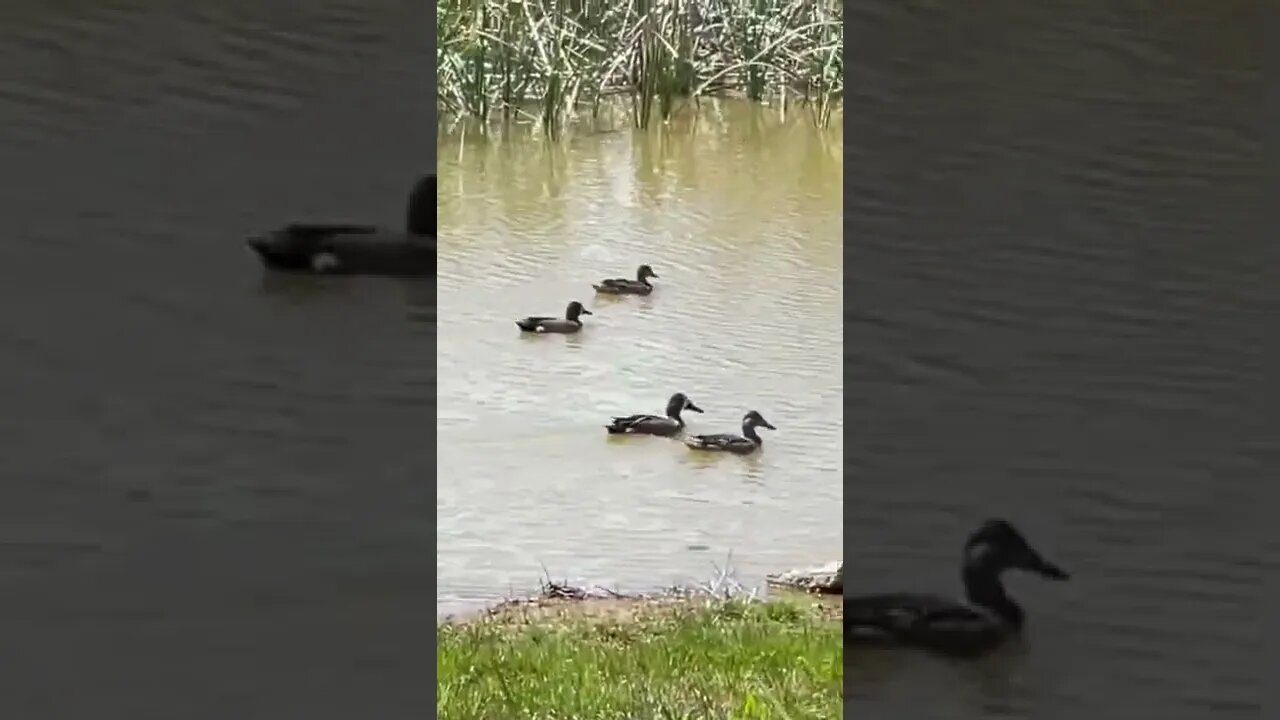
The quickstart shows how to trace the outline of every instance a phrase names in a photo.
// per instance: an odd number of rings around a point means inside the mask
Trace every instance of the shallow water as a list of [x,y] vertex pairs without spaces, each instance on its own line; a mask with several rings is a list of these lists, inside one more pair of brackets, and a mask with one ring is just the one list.
[[132,1],[7,5],[0,15],[0,216],[5,219],[0,241],[0,392],[6,411],[0,422],[0,632],[8,661],[0,686],[0,709],[6,718],[417,717],[433,696],[420,677],[430,661],[431,529],[430,457],[417,444],[431,418],[431,325],[420,322],[435,292],[429,284],[266,279],[241,238],[298,218],[401,224],[411,183],[431,164],[432,97],[420,13],[396,3],[280,3]]
[[1197,2],[1155,7],[1097,2],[1065,8],[1012,3],[905,5],[885,2],[859,5],[847,86],[851,88],[846,217],[850,285],[856,309],[846,334],[849,443],[846,449],[847,590],[959,589],[959,547],[969,529],[989,514],[1011,517],[1044,553],[1075,573],[1065,585],[1015,575],[1009,582],[1030,616],[1026,648],[957,667],[911,654],[847,654],[848,711],[862,718],[1258,718],[1262,688],[1261,499],[1275,476],[1264,467],[1261,377],[1269,295],[1262,274],[1275,266],[1274,242],[1253,227],[1261,204],[1261,20],[1254,5]]
[[[665,133],[586,132],[559,146],[517,135],[503,142],[481,143],[457,130],[441,137],[439,207],[438,612],[454,612],[535,587],[545,576],[640,591],[707,580],[728,563],[742,584],[758,586],[764,573],[839,558],[841,543],[841,177],[839,131],[819,132],[802,118],[784,121],[753,108],[726,102],[684,118]],[[775,426],[758,455],[721,457],[692,451],[676,440],[648,437],[609,438],[602,427],[612,415],[662,411],[672,392],[686,392],[706,413],[686,415],[694,432],[737,432],[745,412],[756,408]],[[512,321],[530,314],[561,314],[572,299],[592,310],[580,335],[523,336]],[[590,283],[606,277],[633,276],[639,263],[650,263],[660,277],[646,298],[595,297]]]

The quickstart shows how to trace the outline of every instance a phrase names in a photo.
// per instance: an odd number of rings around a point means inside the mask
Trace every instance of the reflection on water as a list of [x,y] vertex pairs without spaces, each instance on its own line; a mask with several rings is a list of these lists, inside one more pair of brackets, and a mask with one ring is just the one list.
[[[763,573],[838,557],[841,537],[841,172],[838,133],[820,133],[802,121],[782,123],[752,107],[718,103],[662,133],[605,132],[576,137],[561,145],[515,138],[481,145],[453,134],[441,138],[438,369],[438,548],[439,610],[450,611],[535,587],[545,567],[551,575],[644,591],[675,582],[704,581],[730,554],[743,582],[758,584]],[[777,427],[758,456],[722,457],[691,451],[675,440],[650,437],[609,438],[602,427],[612,415],[663,411],[669,395],[685,391],[706,413],[685,418],[694,432],[738,432],[742,415],[756,408]],[[580,334],[565,336],[521,335],[513,320],[531,314],[560,315],[572,299],[593,310]],[[590,284],[604,277],[632,276],[640,263],[650,263],[659,277],[651,297],[595,297]]]
[[848,531],[850,588],[959,590],[959,546],[973,525],[992,513],[1015,518],[1034,544],[1073,572],[1071,583],[1049,583],[1012,573],[1008,583],[1029,613],[1027,646],[975,664],[951,664],[908,655],[847,653],[850,712],[867,718],[1201,718],[1258,717],[1262,667],[1257,598],[1261,553],[1252,523],[1258,498],[1275,480],[1261,463],[1264,432],[1259,391],[1268,296],[1262,269],[1275,267],[1273,240],[1251,227],[1261,205],[1261,5],[1196,1],[1163,5],[1087,1],[1065,8],[1030,3],[861,3],[848,86],[852,92],[847,217],[855,311],[848,328],[850,421]]

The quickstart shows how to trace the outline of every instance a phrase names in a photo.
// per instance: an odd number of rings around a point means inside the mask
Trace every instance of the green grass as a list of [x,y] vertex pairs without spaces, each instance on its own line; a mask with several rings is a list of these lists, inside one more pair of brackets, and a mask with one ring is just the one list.
[[438,716],[446,720],[588,718],[593,720],[727,718],[792,720],[841,717],[843,653],[838,607],[802,599],[765,602],[687,597],[661,600],[587,600],[518,606],[467,622],[441,624],[438,629]]
[[461,118],[485,121],[531,119],[552,137],[560,134],[562,126],[584,115],[598,118],[602,107],[620,102],[628,108],[634,126],[642,128],[669,118],[681,103],[712,95],[734,95],[776,105],[784,111],[790,106],[807,108],[819,126],[828,126],[843,97],[843,3],[836,0],[440,0],[437,7],[437,103],[442,119]]

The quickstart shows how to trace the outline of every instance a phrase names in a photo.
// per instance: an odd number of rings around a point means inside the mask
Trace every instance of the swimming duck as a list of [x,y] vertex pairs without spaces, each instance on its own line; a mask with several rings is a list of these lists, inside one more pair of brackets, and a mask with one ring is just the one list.
[[663,436],[672,436],[683,430],[685,424],[681,417],[681,411],[688,410],[699,413],[704,413],[685,394],[677,392],[670,397],[666,407],[665,416],[638,414],[622,417],[614,417],[609,425],[605,426],[609,434],[645,434]]
[[648,282],[648,278],[659,278],[649,264],[641,264],[638,269],[636,279],[618,278],[605,279],[592,286],[598,293],[620,295],[624,294],[647,295],[652,292],[653,286]]
[[582,327],[584,323],[579,319],[581,315],[593,315],[591,311],[585,309],[579,301],[573,301],[568,304],[563,318],[559,318],[547,316],[531,316],[515,321],[522,331],[544,333],[577,333]]
[[918,647],[953,656],[974,656],[993,649],[1006,639],[1019,633],[1024,625],[1024,611],[1006,594],[1000,575],[1009,568],[1029,571],[1053,580],[1067,580],[1070,576],[1066,571],[1042,557],[1009,521],[1001,519],[989,519],[970,535],[964,546],[962,576],[965,592],[964,601],[938,595],[905,593],[881,594],[844,598],[845,637],[847,641],[874,640]]
[[731,452],[737,454],[749,454],[759,449],[763,445],[763,441],[756,431],[756,427],[763,427],[772,430],[777,430],[758,411],[752,410],[743,417],[742,424],[742,435],[719,434],[696,435],[686,439],[684,444],[693,449]]
[[341,223],[293,223],[272,232],[249,238],[245,243],[257,253],[265,268],[276,271],[328,274],[352,274],[409,277],[430,276],[436,273],[436,221],[435,217],[437,176],[433,174],[419,178],[410,196],[407,212],[405,232],[368,225]]

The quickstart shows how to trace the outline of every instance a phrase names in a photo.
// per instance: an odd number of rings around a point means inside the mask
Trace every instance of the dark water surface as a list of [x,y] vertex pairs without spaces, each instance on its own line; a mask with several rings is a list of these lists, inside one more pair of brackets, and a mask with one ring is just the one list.
[[857,310],[845,332],[847,372],[846,529],[848,592],[903,588],[959,589],[959,545],[985,515],[1013,518],[1045,553],[1074,572],[1073,582],[1058,585],[1018,576],[1010,584],[1030,615],[1027,645],[974,665],[954,666],[908,654],[847,654],[850,714],[870,718],[1257,718],[1263,677],[1260,603],[1262,494],[1276,478],[1264,470],[1261,378],[1266,286],[1261,278],[1276,256],[1255,225],[1261,205],[1261,5],[1199,1],[1173,4],[1090,2],[1068,8],[1030,3],[863,3],[851,18],[846,196],[847,289]]
[[158,718],[421,717],[433,694],[427,683],[433,539],[429,444],[432,423],[433,285],[388,281],[266,280],[240,241],[248,233],[298,218],[362,220],[400,225],[410,184],[433,163],[426,9],[398,2],[134,2],[7,5],[0,15],[0,215],[5,221],[0,243],[0,394],[7,409],[0,423],[0,629],[6,662],[0,685],[0,714],[13,718]]

